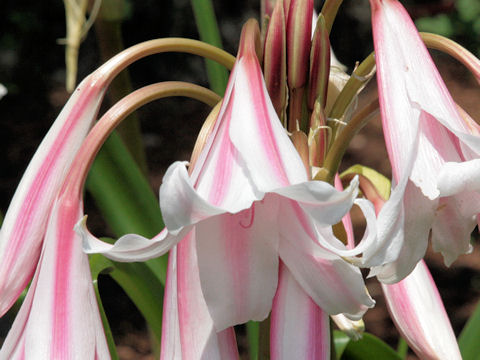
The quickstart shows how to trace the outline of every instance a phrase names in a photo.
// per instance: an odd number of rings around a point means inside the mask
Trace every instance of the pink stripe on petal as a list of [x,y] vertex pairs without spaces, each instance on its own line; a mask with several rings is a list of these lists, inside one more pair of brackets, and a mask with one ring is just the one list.
[[277,283],[278,261],[277,245],[278,233],[276,228],[270,225],[276,216],[276,200],[267,196],[264,201],[256,203],[253,208],[233,215],[225,214],[205,220],[196,226],[196,237],[198,260],[202,290],[211,315],[218,330],[252,320],[260,321],[266,318],[270,310]]
[[237,359],[238,355],[234,333],[230,328],[221,333],[216,332],[214,326],[203,297],[200,285],[195,247],[194,230],[177,245],[177,292],[179,329],[182,354],[182,359],[216,359],[220,360]]
[[288,203],[282,203],[279,216],[280,232],[279,255],[296,280],[302,287],[306,293],[310,295],[317,305],[330,314],[343,313],[353,319],[359,319],[369,307],[373,306],[375,302],[371,299],[366,290],[360,271],[355,267],[347,263],[338,256],[320,246],[312,223],[294,201]]
[[[5,343],[9,345],[3,348],[0,358],[7,352],[16,351],[13,347],[24,346],[25,357],[39,359],[63,359],[72,358],[93,359],[99,355],[103,359],[110,358],[92,284],[87,256],[81,251],[81,239],[73,232],[73,226],[81,215],[81,202],[63,197],[54,204],[47,228],[41,256],[32,284],[27,294],[27,299],[22,306]],[[18,344],[16,338],[24,338],[24,345]]]
[[422,259],[412,273],[403,280],[398,283],[390,285],[382,285],[389,311],[398,329],[411,347],[421,359],[461,359],[461,357],[453,331],[438,291],[427,267]]
[[328,315],[319,308],[303,290],[290,273],[290,272],[283,263],[281,263],[279,273],[279,283],[272,307],[270,337],[270,347],[271,351],[270,356],[272,360],[309,359],[330,359],[330,327]]
[[32,277],[40,252],[41,242],[46,228],[47,220],[54,198],[59,190],[69,166],[96,116],[104,91],[103,85],[92,77],[88,77],[80,84],[75,93],[65,106],[35,154],[28,167],[13,198],[3,224],[0,237],[0,271],[0,315],[8,310]]

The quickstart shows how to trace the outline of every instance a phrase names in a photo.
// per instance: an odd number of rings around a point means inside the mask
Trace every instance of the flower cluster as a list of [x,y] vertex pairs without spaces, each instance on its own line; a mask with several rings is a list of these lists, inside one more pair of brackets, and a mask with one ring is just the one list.
[[[318,18],[313,11],[313,0],[263,1],[261,6],[268,21],[262,37],[257,21],[249,20],[244,26],[225,94],[205,123],[190,162],[176,162],[167,169],[160,190],[160,205],[166,228],[151,240],[136,234],[125,235],[111,245],[89,233],[83,213],[82,188],[92,160],[112,129],[132,110],[153,99],[179,92],[214,105],[219,99],[205,89],[174,83],[152,85],[129,95],[107,112],[91,129],[110,80],[135,59],[163,50],[189,47],[175,39],[146,42],[119,54],[85,79],[75,91],[35,154],[12,200],[0,233],[0,316],[6,313],[30,282],[27,295],[0,352],[0,358],[102,359],[110,356],[92,283],[87,254],[100,254],[119,262],[145,261],[169,253],[163,312],[161,359],[235,359],[239,357],[233,325],[270,319],[270,357],[277,359],[330,359],[330,314],[343,327],[353,326],[375,302],[367,291],[361,269],[365,268],[381,282],[391,315],[408,344],[423,358],[461,359],[451,326],[431,276],[423,260],[430,232],[434,250],[442,252],[447,266],[470,249],[470,236],[480,212],[480,127],[453,101],[425,46],[439,39],[420,35],[398,0],[370,0],[375,51],[348,76],[334,58],[328,37],[340,2],[327,0]],[[344,190],[337,170],[348,143],[379,108],[393,176],[391,192],[382,193],[381,188],[387,182],[358,169],[343,177],[349,184]],[[376,71],[379,99],[357,112],[355,99]],[[452,52],[476,74],[480,74],[480,61],[455,44],[445,42],[444,51]],[[363,239],[355,242],[349,213],[354,204],[360,208],[367,222]],[[232,59],[196,44],[194,52],[230,65]]]

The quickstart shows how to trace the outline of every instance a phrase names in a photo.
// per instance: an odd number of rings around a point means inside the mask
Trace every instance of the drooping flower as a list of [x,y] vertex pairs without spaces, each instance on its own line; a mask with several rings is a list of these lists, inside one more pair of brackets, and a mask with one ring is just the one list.
[[474,190],[478,188],[478,179],[473,180],[459,172],[456,187],[445,181],[441,182],[448,174],[453,175],[451,164],[461,167],[466,173],[477,166],[480,150],[480,138],[474,135],[460,115],[427,50],[405,9],[395,0],[371,0],[374,41],[376,56],[378,87],[383,126],[387,148],[393,171],[393,178],[396,185],[389,200],[379,214],[378,223],[386,229],[377,235],[381,237],[396,237],[406,239],[399,257],[395,263],[377,268],[373,272],[381,281],[389,283],[400,280],[413,270],[426,251],[429,232],[432,228],[432,241],[434,250],[441,251],[447,265],[451,264],[459,254],[470,252],[470,234],[475,225],[475,217],[480,211],[480,195]]
[[[352,205],[357,193],[355,180],[343,193],[325,182],[309,181],[302,161],[281,125],[268,96],[256,54],[258,27],[255,22],[248,22],[244,29],[239,52],[215,126],[189,177],[184,163],[176,162],[167,170],[160,191],[161,207],[167,229],[151,241],[136,235],[125,235],[113,245],[102,243],[82,227],[77,228],[84,236],[84,247],[87,252],[99,252],[118,261],[139,261],[158,256],[183,239],[190,231],[194,231],[201,288],[216,330],[220,331],[233,325],[251,320],[263,320],[270,312],[278,281],[279,259],[284,263],[297,283],[316,305],[328,313],[345,313],[357,319],[375,302],[366,293],[360,271],[336,254],[335,249],[345,250],[345,246],[333,235],[330,227],[340,221]],[[332,244],[331,250],[321,246],[322,242]]]
[[83,213],[82,203],[63,196],[56,200],[49,218],[39,262],[25,299],[7,336],[0,351],[0,359],[10,360],[25,359],[110,359],[110,355],[105,337],[94,290],[87,255],[82,251],[80,238],[72,229]]
[[[460,353],[456,338],[438,290],[425,262],[421,259],[411,273],[398,283],[381,285],[390,315],[397,329],[408,344],[417,354],[422,359],[461,359]],[[360,175],[360,188],[367,199],[374,203],[376,212],[379,213],[384,205],[388,194],[380,192],[380,188],[390,181],[370,171],[370,177]]]
[[77,88],[63,109],[40,145],[26,170],[10,204],[0,231],[0,317],[4,314],[16,300],[31,279],[37,265],[50,212],[54,201],[64,180],[70,165],[94,121],[106,88],[107,72],[103,73],[97,72],[87,77]]

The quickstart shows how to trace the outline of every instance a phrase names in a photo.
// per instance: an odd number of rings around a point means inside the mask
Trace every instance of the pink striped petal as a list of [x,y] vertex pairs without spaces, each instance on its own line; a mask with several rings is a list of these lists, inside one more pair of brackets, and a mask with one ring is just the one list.
[[268,316],[276,289],[278,272],[278,230],[275,224],[277,216],[277,199],[268,197],[264,201],[256,203],[249,209],[233,215],[228,214],[211,218],[200,223],[195,227],[199,270],[203,293],[217,330],[222,330],[229,326],[244,323],[250,320],[261,321]]
[[[404,237],[405,241],[402,244],[398,259],[380,267],[372,268],[369,277],[376,275],[378,280],[384,283],[391,284],[399,281],[409,274],[415,267],[417,263],[424,255],[428,244],[427,241],[434,216],[434,210],[438,201],[434,200],[430,200],[422,195],[421,190],[409,181],[404,194],[403,204],[405,211],[405,217],[402,219],[400,229],[394,236],[400,239]],[[389,199],[385,204],[380,212],[379,217],[380,217],[385,208],[391,204]]]
[[63,182],[69,167],[76,153],[87,134],[95,118],[105,91],[104,81],[96,75],[92,74],[79,85],[63,109],[40,145],[25,172],[8,209],[0,233],[0,316],[4,314],[16,300],[32,277],[39,258],[43,238],[52,204]]
[[72,229],[83,211],[79,201],[71,201],[64,197],[55,203],[49,220],[38,266],[25,300],[0,352],[0,359],[21,359],[25,358],[46,359],[109,359],[110,357],[96,300],[87,256],[82,252],[80,239]]
[[[255,52],[255,43],[258,26],[249,21],[244,28],[238,58],[232,73],[217,120],[189,176],[183,163],[175,163],[168,169],[160,190],[160,204],[168,233],[159,234],[152,242],[132,235],[123,238],[116,246],[104,245],[85,236],[88,251],[100,251],[106,255],[123,261],[144,259],[161,254],[192,230],[192,240],[181,240],[177,246],[178,270],[183,262],[198,258],[199,284],[197,295],[179,296],[180,302],[198,301],[198,294],[202,293],[216,331],[250,320],[262,320],[267,316],[277,287],[279,242],[284,242],[280,254],[296,280],[320,307],[331,313],[345,312],[358,319],[374,303],[367,293],[359,270],[334,253],[323,248],[321,236],[315,226],[330,226],[341,220],[351,207],[357,192],[356,181],[343,193],[322,182],[307,182],[308,177],[299,155],[282,127],[268,96]],[[196,243],[196,254],[179,252],[190,241]],[[178,276],[176,290],[180,293],[181,280]],[[276,213],[278,207],[287,209],[280,214]],[[179,309],[179,320],[182,325],[182,311]],[[302,239],[297,243],[297,232]],[[338,243],[336,238],[327,242]]]
[[398,283],[390,285],[381,284],[390,314],[398,329],[409,345],[421,359],[447,359],[452,360],[461,359],[461,357],[454,333],[435,284],[426,265],[422,259],[408,276]]
[[163,313],[162,346],[161,359],[193,359],[216,359],[221,360],[238,359],[238,352],[233,327],[217,333],[215,329],[202,294],[195,250],[195,239],[191,231],[178,246],[173,248],[170,254]]
[[177,249],[175,245],[171,250],[169,254],[167,273],[166,282],[164,292],[163,314],[162,323],[162,330],[161,347],[160,360],[181,360],[182,358],[181,342],[180,337],[180,328],[178,310],[177,272]]
[[[402,205],[398,200],[398,195],[392,197],[379,214],[379,226],[385,227],[386,232],[379,227],[379,237],[389,233],[399,238],[405,237],[405,248],[400,256],[411,256],[400,260],[380,277],[389,281],[397,281],[414,269],[416,263],[424,254],[428,237],[428,230],[433,226],[433,244],[443,243],[441,250],[448,264],[458,255],[460,249],[467,250],[470,237],[469,231],[473,229],[471,219],[479,212],[472,206],[460,206],[462,195],[453,190],[464,191],[467,187],[474,189],[480,182],[463,176],[450,188],[445,182],[446,174],[445,164],[457,163],[478,158],[480,154],[480,140],[465,117],[459,112],[408,14],[397,0],[371,0],[374,38],[378,76],[379,95],[385,138],[395,180],[399,184],[393,193],[403,195],[403,189],[416,186],[421,190],[416,201],[422,205],[412,202],[408,204],[407,193]],[[448,224],[462,230],[460,239],[458,232],[454,237],[451,231],[445,232],[441,213],[454,214],[459,209],[463,216],[451,217]],[[437,208],[439,199],[444,193],[456,198],[442,201],[442,207]],[[390,226],[387,224],[400,224],[405,216],[404,226]],[[394,211],[384,210],[387,205]],[[391,272],[396,267],[397,275]],[[466,175],[472,175],[470,168]],[[393,201],[396,206],[388,205]]]
[[310,359],[326,360],[330,358],[330,326],[328,314],[321,310],[303,290],[291,274],[285,265],[281,264],[279,272],[279,282],[277,292],[274,299],[271,317],[270,342],[270,356],[271,360]]
[[366,290],[360,271],[354,266],[349,264],[337,255],[320,246],[317,240],[319,235],[315,230],[315,226],[295,202],[291,200],[289,204],[281,204],[279,216],[280,235],[279,250],[279,255],[296,280],[317,305],[330,314],[344,313],[352,319],[360,319],[367,309],[373,306],[375,302],[371,299]]

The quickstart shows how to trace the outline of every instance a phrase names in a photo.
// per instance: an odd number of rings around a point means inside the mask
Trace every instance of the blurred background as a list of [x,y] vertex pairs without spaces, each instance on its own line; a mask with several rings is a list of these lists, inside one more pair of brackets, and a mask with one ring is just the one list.
[[[69,96],[65,88],[65,47],[56,41],[65,37],[65,16],[63,2],[59,0],[27,1],[1,0],[0,8],[0,82],[7,87],[8,93],[0,102],[0,161],[1,165],[0,188],[0,211],[4,214],[17,185],[32,155]],[[157,194],[165,168],[175,160],[188,160],[197,134],[209,109],[203,104],[188,99],[171,99],[157,101],[142,108],[139,113],[149,172],[149,180],[152,188]],[[178,37],[199,38],[189,0],[136,1],[130,0],[125,11],[125,17],[121,27],[125,47],[150,39],[162,37]],[[475,0],[402,1],[420,29],[448,36],[479,56],[480,52],[480,2]],[[444,301],[457,335],[480,298],[480,253],[477,233],[475,250],[472,255],[462,257],[447,271],[440,256],[429,251],[427,259]],[[122,359],[152,359],[148,335],[142,318],[133,305],[114,282],[105,276],[101,281],[102,296]],[[368,0],[345,0],[332,31],[332,44],[337,56],[350,70],[373,50]],[[164,80],[182,80],[208,86],[204,62],[202,58],[180,54],[160,54],[141,60],[129,68],[133,88]],[[433,52],[434,58],[455,99],[476,119],[480,119],[480,90],[474,78],[458,63],[444,55]],[[380,121],[376,118],[353,141],[343,164],[344,168],[359,162],[372,167],[390,177],[390,169],[383,141]],[[260,19],[259,0],[227,2],[214,0],[215,11],[220,28],[224,49],[235,55],[242,24],[250,17]],[[371,281],[369,288],[372,295],[377,301],[377,307],[368,312],[365,320],[367,329],[395,346],[398,336],[388,317],[379,286]],[[78,67],[78,80],[82,79],[102,63],[95,26],[93,25],[80,47]],[[95,202],[86,193],[86,211],[89,215],[89,225],[97,236],[113,236],[112,232],[103,221],[95,206]],[[10,313],[0,320],[0,344],[12,321]],[[361,103],[376,95],[374,80],[360,98]],[[321,2],[317,1],[316,8],[320,10]]]

